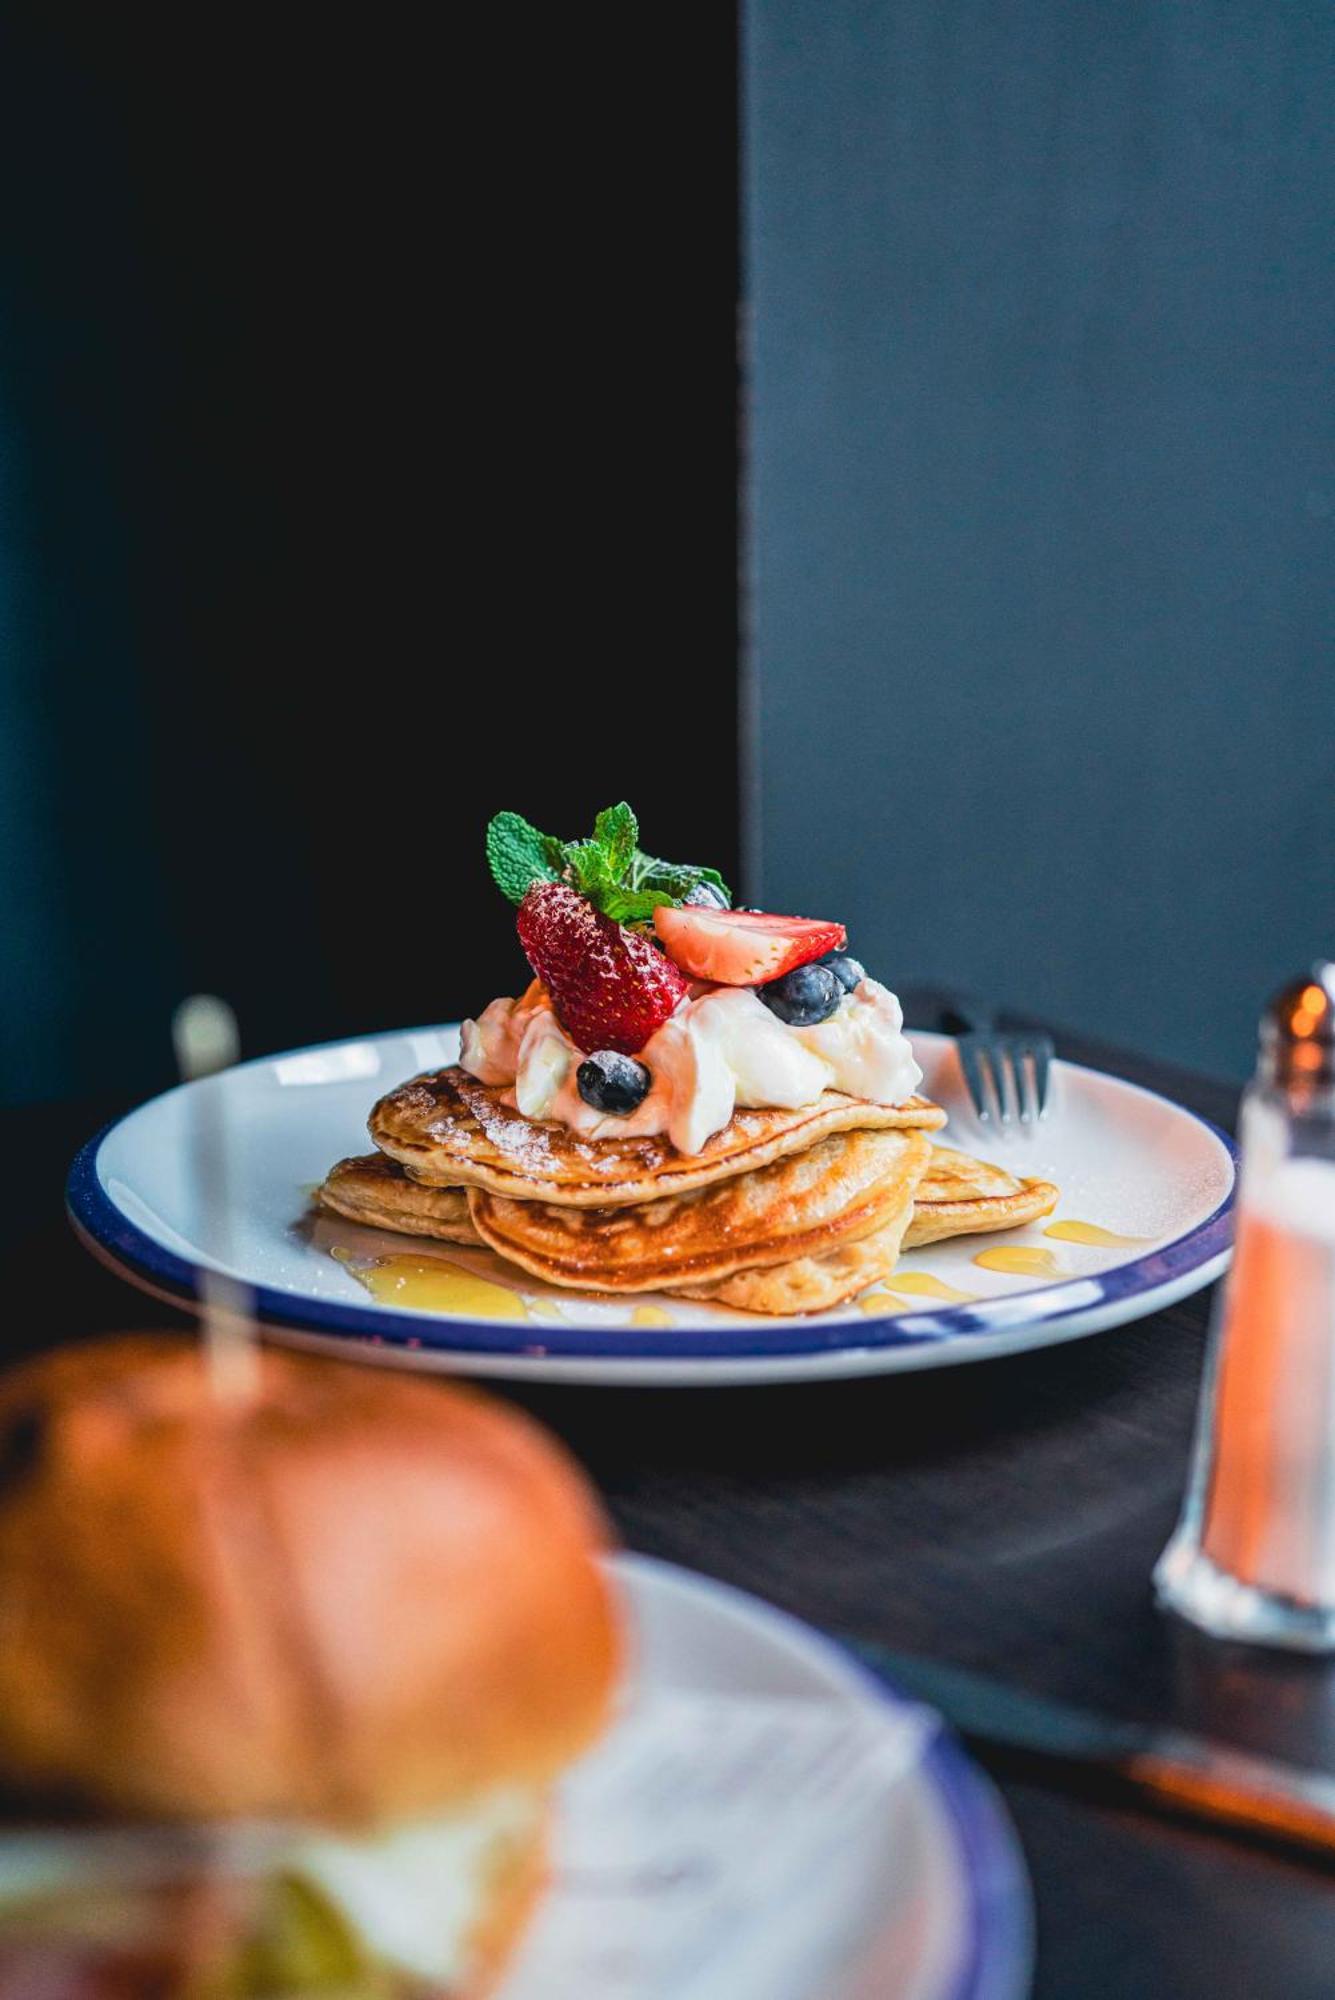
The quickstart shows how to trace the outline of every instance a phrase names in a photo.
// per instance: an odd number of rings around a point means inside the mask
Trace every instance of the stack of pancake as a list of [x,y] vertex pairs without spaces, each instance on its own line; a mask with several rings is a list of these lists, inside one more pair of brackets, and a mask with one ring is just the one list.
[[815,1104],[795,1110],[742,1109],[694,1155],[680,1154],[664,1136],[588,1139],[559,1124],[527,1120],[505,1093],[455,1066],[407,1082],[375,1105],[369,1127],[378,1152],[339,1161],[317,1193],[321,1205],[361,1224],[491,1249],[532,1276],[552,1286],[612,1294],[666,1292],[760,1313],[812,1313],[839,1305],[893,1272],[902,1247],[957,1234],[1018,1226],[1052,1210],[1059,1193],[1049,1182],[1027,1181],[930,1141],[946,1120],[940,1107],[919,1096],[890,1107],[827,1090]]

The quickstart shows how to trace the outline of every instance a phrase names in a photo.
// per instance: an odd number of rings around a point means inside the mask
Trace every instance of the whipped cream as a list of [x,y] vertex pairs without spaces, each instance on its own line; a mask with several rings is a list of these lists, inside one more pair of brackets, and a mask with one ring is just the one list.
[[865,977],[829,1019],[813,1027],[792,1027],[780,1021],[751,988],[699,985],[638,1053],[651,1075],[651,1088],[634,1112],[622,1116],[598,1112],[580,1097],[575,1074],[585,1054],[561,1028],[546,994],[536,982],[520,999],[498,998],[462,1029],[461,1065],[480,1081],[505,1088],[508,1098],[526,1118],[555,1121],[591,1138],[634,1137],[665,1133],[680,1153],[697,1154],[711,1135],[726,1126],[736,1108],[801,1108],[815,1103],[827,1088],[879,1103],[898,1104],[915,1093],[922,1076],[903,1031],[902,1008],[893,992]]

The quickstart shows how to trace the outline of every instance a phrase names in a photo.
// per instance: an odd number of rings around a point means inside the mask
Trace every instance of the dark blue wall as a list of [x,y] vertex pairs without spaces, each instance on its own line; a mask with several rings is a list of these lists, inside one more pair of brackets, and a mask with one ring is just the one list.
[[1335,498],[1331,405],[1332,34],[1329,8],[1293,0],[999,4],[997,0],[749,0],[746,70],[753,636],[759,698],[760,882],[768,904],[846,917],[858,943],[889,980],[953,979],[1126,1041],[1235,1073],[1249,1065],[1257,1008],[1269,988],[1320,948],[1335,955],[1335,683],[1330,624]]

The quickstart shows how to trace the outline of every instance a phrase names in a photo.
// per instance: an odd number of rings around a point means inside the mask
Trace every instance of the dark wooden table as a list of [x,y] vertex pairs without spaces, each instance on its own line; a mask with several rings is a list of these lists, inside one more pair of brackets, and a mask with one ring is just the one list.
[[[1167,1720],[1335,1773],[1335,1666],[1211,1645],[1153,1609],[1148,1574],[1174,1523],[1184,1479],[1210,1300],[1206,1294],[1133,1326],[1025,1357],[844,1385],[701,1391],[531,1390],[518,1398],[567,1438],[601,1486],[626,1544],[733,1582],[825,1627],[847,1629],[1126,1716]],[[1035,1885],[1038,1995],[1176,2000],[1176,1996],[1328,1997],[1335,1993],[1335,1875],[1211,1834],[1003,1779]],[[7,1112],[0,1123],[8,1188],[3,1209],[11,1356],[68,1337],[135,1324],[172,1325],[176,1315],[120,1285],[72,1242],[60,1209],[63,1172],[78,1143],[119,1106],[83,1104]],[[1060,1051],[1147,1083],[1228,1126],[1236,1105],[1231,1088],[1059,1035]]]

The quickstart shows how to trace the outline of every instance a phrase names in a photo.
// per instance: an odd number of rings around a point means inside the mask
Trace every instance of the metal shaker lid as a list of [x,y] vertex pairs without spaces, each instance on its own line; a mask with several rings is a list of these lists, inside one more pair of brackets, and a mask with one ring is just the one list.
[[1265,1079],[1281,1086],[1326,1086],[1335,1084],[1335,961],[1317,961],[1308,974],[1286,985],[1271,1001],[1260,1023],[1261,1069]]

